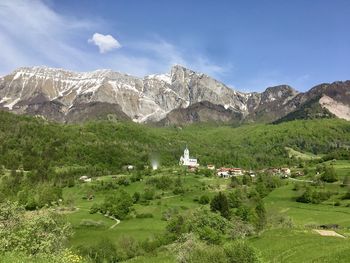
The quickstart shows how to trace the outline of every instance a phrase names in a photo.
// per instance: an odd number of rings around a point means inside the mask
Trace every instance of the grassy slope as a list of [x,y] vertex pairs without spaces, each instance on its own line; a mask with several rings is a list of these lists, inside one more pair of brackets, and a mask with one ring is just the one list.
[[303,230],[277,230],[265,231],[260,237],[251,239],[250,242],[261,251],[264,259],[268,262],[287,262],[291,263],[308,262],[326,263],[337,262],[349,262],[350,254],[350,240],[334,237],[323,237],[311,231]]
[[[321,204],[305,204],[295,202],[295,197],[300,194],[293,190],[293,181],[288,184],[275,190],[265,198],[266,209],[270,215],[281,214],[291,217],[296,226],[291,229],[273,229],[265,231],[258,237],[248,240],[261,251],[264,258],[267,262],[331,262],[335,259],[339,262],[345,262],[350,255],[350,244],[348,239],[328,237],[323,237],[304,227],[306,225],[335,223],[340,224],[343,228],[340,233],[350,237],[350,233],[347,228],[350,224],[350,210],[345,206],[348,201],[342,201],[341,207],[334,207],[329,201]],[[212,186],[212,190],[207,191],[212,195],[219,189],[225,189],[229,181],[217,178],[207,178],[189,174],[185,178],[184,185],[193,190],[182,197],[174,195],[170,192],[165,192],[160,199],[153,200],[149,206],[135,205],[135,210],[139,213],[152,213],[155,218],[139,219],[135,218],[124,220],[112,230],[108,228],[116,222],[97,214],[92,215],[87,211],[93,202],[100,202],[103,198],[104,193],[97,194],[95,200],[89,202],[80,198],[86,193],[88,184],[81,184],[74,187],[65,189],[64,195],[75,195],[76,206],[80,208],[77,212],[68,215],[69,220],[75,228],[75,235],[71,241],[73,246],[95,242],[106,236],[116,241],[123,235],[130,235],[137,239],[142,240],[163,231],[166,223],[161,218],[162,212],[171,207],[178,207],[180,212],[200,206],[192,199],[204,193],[198,188],[204,183]],[[168,252],[164,251],[156,254],[135,258],[130,262],[176,262],[174,256]],[[106,224],[106,228],[92,229],[78,226],[82,219],[103,220]],[[142,192],[145,186],[145,181],[129,184],[131,185],[122,188],[132,194],[136,191]],[[336,161],[334,165],[338,174],[350,170],[350,161]],[[336,184],[327,184],[327,189],[337,189],[343,192],[347,191]],[[176,177],[177,175],[170,170],[164,170],[158,175],[165,174]],[[101,180],[112,180],[108,175]],[[156,193],[161,194],[161,190]]]
[[[152,200],[148,206],[136,204],[134,207],[137,213],[152,213],[155,218],[134,218],[123,221],[113,229],[108,229],[116,222],[99,214],[90,215],[89,210],[93,203],[98,203],[102,201],[103,197],[106,193],[95,193],[95,199],[92,201],[83,200],[82,197],[87,193],[87,184],[78,185],[72,188],[66,188],[64,191],[64,197],[70,196],[74,198],[75,202],[75,206],[80,209],[76,212],[68,214],[68,218],[75,228],[75,234],[71,242],[73,245],[77,245],[88,242],[90,240],[97,241],[103,237],[108,236],[115,240],[117,240],[124,235],[130,235],[139,240],[143,240],[155,234],[161,233],[165,228],[166,222],[161,219],[163,212],[170,208],[178,208],[179,212],[199,206],[200,205],[192,200],[204,194],[199,188],[203,182],[216,188],[220,187],[225,188],[229,181],[216,178],[205,178],[193,175],[189,175],[183,179],[185,186],[193,190],[184,196],[175,195],[171,192],[165,191],[163,196],[162,191],[158,190],[157,194],[161,195],[161,199]],[[97,221],[101,220],[105,222],[105,227],[101,228],[91,228],[87,231],[86,227],[80,227],[79,225],[82,219],[91,219]],[[137,191],[142,193],[146,186],[145,181],[132,183],[128,186],[123,186],[122,189],[132,194]],[[208,194],[214,194],[214,189]],[[177,174],[172,176],[176,178]],[[164,174],[168,174],[166,171]]]
[[287,150],[288,154],[289,157],[307,161],[311,160],[320,159],[321,157],[320,155],[316,155],[311,153],[308,153],[297,151],[291,148],[287,147],[284,148]]

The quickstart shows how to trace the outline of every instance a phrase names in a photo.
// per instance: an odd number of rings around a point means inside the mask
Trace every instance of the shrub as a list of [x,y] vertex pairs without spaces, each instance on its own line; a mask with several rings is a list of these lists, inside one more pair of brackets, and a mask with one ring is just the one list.
[[158,177],[153,177],[151,178],[146,181],[146,184],[151,185],[157,188],[158,189],[162,190],[166,190],[171,188],[174,182],[173,181],[169,176],[163,176],[165,175]]
[[90,214],[94,214],[100,211],[100,205],[99,205],[96,203],[94,203],[91,207],[89,211]]
[[125,176],[121,176],[123,177],[120,177],[117,179],[117,183],[120,185],[122,185],[126,186],[130,185],[130,180]]
[[241,189],[237,189],[234,191],[229,193],[228,196],[229,207],[232,208],[237,208],[241,206],[244,201],[245,197]]
[[174,207],[170,208],[163,212],[162,216],[162,220],[168,221],[176,215],[178,215],[179,212],[177,208],[176,207],[172,208]]
[[83,227],[97,227],[95,228],[101,227],[105,227],[105,223],[102,221],[96,221],[89,219],[85,219],[81,220],[81,221],[79,225]]
[[262,260],[260,254],[254,247],[247,243],[242,241],[237,241],[232,243],[228,243],[224,245],[224,251],[227,258],[227,262],[230,263],[257,263],[262,262]]
[[139,242],[132,237],[128,236],[122,236],[119,241],[118,243],[117,250],[119,255],[122,259],[123,260],[129,259],[139,255],[143,254],[143,251],[141,246]]
[[245,237],[253,235],[255,233],[254,228],[254,226],[248,223],[243,221],[239,218],[238,217],[234,217],[231,221],[230,227],[228,231],[231,239],[238,239],[245,238]]
[[329,166],[325,168],[324,167],[324,171],[321,176],[321,180],[325,182],[330,182],[328,183],[336,182],[338,179],[336,172],[333,166]]
[[184,188],[182,186],[178,186],[174,188],[173,193],[174,194],[176,195],[183,194],[186,192]]
[[225,194],[221,192],[218,193],[218,194],[214,196],[210,204],[210,207],[213,212],[217,212],[216,211],[220,212],[221,216],[226,217],[224,218],[229,218],[230,215],[228,202],[227,198]]
[[0,233],[0,252],[4,253],[7,252],[19,251],[28,255],[47,254],[53,254],[58,253],[63,250],[65,241],[72,235],[71,226],[58,214],[43,210],[39,213],[34,213],[29,216],[24,216],[24,208],[15,203],[5,202],[0,204],[0,224],[2,226]]
[[141,194],[139,192],[135,192],[133,195],[132,200],[133,198],[133,203],[135,203],[139,202],[140,198],[141,198]]
[[177,262],[182,263],[227,263],[226,255],[221,247],[217,246],[210,246],[203,243],[199,240],[192,234],[187,234],[179,245],[177,256]]
[[84,256],[88,258],[93,262],[96,262],[100,263],[104,262],[108,262],[112,263],[120,261],[120,256],[118,256],[117,250],[115,245],[110,239],[106,238],[100,240],[97,244],[88,246],[79,246],[78,249],[79,253]]
[[349,200],[350,198],[350,191],[349,191],[345,193],[342,198],[344,200]]
[[119,219],[124,219],[129,213],[133,204],[133,201],[131,197],[128,193],[124,191],[120,191],[117,195],[115,194],[110,195],[105,197],[104,201],[99,207],[99,211],[104,214],[108,214],[115,217]]
[[199,198],[198,202],[203,205],[205,205],[209,203],[210,201],[210,199],[208,195],[203,195]]
[[324,201],[329,199],[332,194],[331,192],[327,191],[321,191],[313,190],[309,187],[307,187],[303,194],[296,199],[297,202],[307,203],[311,203],[318,204]]
[[153,188],[147,188],[144,190],[143,197],[142,195],[143,199],[148,200],[152,200],[154,199],[155,191]]
[[153,218],[154,217],[152,213],[139,213],[141,214],[136,214],[136,218]]

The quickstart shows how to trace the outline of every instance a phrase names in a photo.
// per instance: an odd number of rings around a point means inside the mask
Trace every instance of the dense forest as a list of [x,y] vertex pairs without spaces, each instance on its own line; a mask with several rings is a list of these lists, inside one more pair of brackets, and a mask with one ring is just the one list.
[[157,128],[129,122],[96,121],[77,125],[66,125],[48,122],[43,119],[25,116],[20,116],[5,112],[0,112],[0,164],[9,169],[37,170],[52,167],[57,171],[64,172],[66,167],[77,170],[94,172],[114,172],[120,170],[124,165],[132,164],[139,168],[150,164],[151,159],[157,159],[161,165],[172,165],[177,164],[185,146],[189,146],[191,155],[199,159],[200,164],[230,165],[248,168],[259,168],[263,167],[287,165],[297,161],[289,158],[285,146],[296,150],[318,154],[329,154],[342,149],[350,144],[350,123],[339,119],[306,120],[294,121],[276,125],[258,124],[236,127],[201,124],[184,127]]

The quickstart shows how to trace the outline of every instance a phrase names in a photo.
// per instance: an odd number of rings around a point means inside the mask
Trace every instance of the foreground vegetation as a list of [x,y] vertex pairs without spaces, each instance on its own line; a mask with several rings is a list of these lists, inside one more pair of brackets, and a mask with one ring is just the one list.
[[[350,123],[339,120],[298,121],[276,125],[249,125],[236,128],[205,125],[182,128],[152,128],[131,123],[95,122],[79,125],[64,125],[48,123],[43,120],[0,112],[0,145],[0,261],[9,262],[250,262],[335,262],[345,262],[349,258],[350,214],[350,166],[348,146],[350,141]],[[202,167],[194,173],[176,165],[186,143],[202,165],[209,163],[253,169],[257,172],[255,177],[246,175],[229,179],[218,178],[214,172]],[[291,168],[293,178],[283,179],[260,169],[287,166]],[[313,229],[330,229],[346,238],[321,236]],[[92,176],[92,182],[84,182],[78,178],[82,175]],[[160,163],[160,169],[151,170],[151,160]],[[124,167],[129,164],[135,165],[130,171]]]

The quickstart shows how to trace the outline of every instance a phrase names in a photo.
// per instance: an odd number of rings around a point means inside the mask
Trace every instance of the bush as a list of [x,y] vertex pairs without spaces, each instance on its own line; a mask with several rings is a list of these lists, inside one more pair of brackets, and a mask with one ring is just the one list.
[[158,189],[162,190],[166,190],[171,188],[174,182],[173,181],[169,176],[163,176],[165,175],[158,177],[153,177],[151,178],[146,181],[146,184],[151,185],[157,188]]
[[120,191],[117,195],[115,194],[110,195],[105,197],[104,201],[98,208],[100,212],[104,214],[108,214],[115,217],[119,219],[124,219],[129,213],[133,204],[133,201],[131,197],[128,193],[124,191]]
[[144,253],[141,246],[139,242],[133,238],[129,236],[122,236],[118,243],[117,249],[119,256],[123,259],[121,260],[126,260],[132,258],[136,256],[142,255]]
[[153,218],[154,217],[152,213],[139,213],[141,214],[136,214],[136,218]]
[[27,255],[48,254],[56,254],[63,250],[65,242],[72,234],[70,225],[58,214],[43,210],[39,213],[31,214],[31,216],[24,216],[24,208],[15,203],[5,202],[0,204],[0,226],[2,226],[0,233],[0,253],[11,252],[22,252]]
[[133,198],[133,203],[135,203],[139,202],[140,198],[141,198],[141,194],[139,192],[135,192],[133,195],[132,200]]
[[238,239],[245,238],[245,237],[253,235],[255,233],[254,228],[254,226],[248,223],[243,221],[239,218],[238,217],[234,217],[231,221],[230,227],[228,231],[231,239]]
[[83,227],[94,227],[98,228],[101,227],[105,227],[105,223],[102,221],[96,221],[89,219],[85,219],[81,220],[81,221],[79,225]]
[[130,185],[130,180],[125,176],[121,176],[123,177],[120,177],[117,179],[117,183],[120,185],[122,185],[126,186]]
[[184,188],[182,186],[178,186],[174,188],[173,193],[174,194],[176,195],[183,194],[186,192]]
[[257,263],[262,262],[262,260],[260,254],[254,247],[247,243],[242,241],[237,241],[232,243],[228,243],[224,245],[224,251],[227,258],[227,262],[230,263]]
[[303,194],[296,199],[297,202],[307,203],[311,203],[318,204],[329,199],[332,194],[331,192],[327,191],[321,191],[313,190],[309,187],[307,187]]
[[321,175],[321,180],[325,182],[330,182],[328,183],[336,182],[338,179],[336,172],[333,166],[329,166],[329,167],[324,168],[324,171]]
[[244,195],[243,191],[241,189],[237,189],[234,191],[229,193],[228,196],[229,207],[232,208],[236,208],[240,207],[246,198]]
[[78,250],[80,254],[88,258],[93,262],[100,263],[104,262],[108,262],[113,263],[118,262],[122,259],[118,255],[117,250],[115,245],[110,239],[106,238],[105,238],[101,240],[97,243],[97,244],[89,246],[82,246],[78,247]]
[[230,215],[228,202],[227,198],[225,194],[221,192],[218,193],[218,194],[214,196],[210,204],[210,207],[213,212],[217,212],[216,211],[220,212],[221,216],[226,217],[224,218],[229,218]]
[[144,190],[143,197],[142,195],[143,199],[148,200],[153,200],[155,195],[155,190],[152,188],[147,188]]
[[94,214],[100,211],[100,205],[99,205],[96,203],[94,203],[91,207],[89,211],[90,214]]
[[162,216],[162,220],[167,221],[168,221],[176,215],[180,214],[179,213],[178,209],[175,207],[171,207],[173,208],[170,208],[163,212]]
[[177,262],[182,263],[227,263],[227,259],[225,254],[222,248],[218,246],[210,246],[203,243],[199,240],[192,234],[188,234],[184,236],[184,240],[180,240],[182,241],[179,245],[177,256]]
[[349,191],[345,193],[342,198],[344,200],[349,200],[350,198],[350,191]]
[[205,205],[209,203],[210,201],[210,199],[208,195],[203,195],[199,198],[198,202],[203,205]]
[[227,243],[223,246],[212,245],[208,245],[203,243],[199,240],[197,240],[195,236],[189,234],[184,237],[186,239],[179,245],[177,257],[177,262],[182,263],[258,263],[262,262],[262,260],[259,251],[247,243],[242,241],[238,241]]

